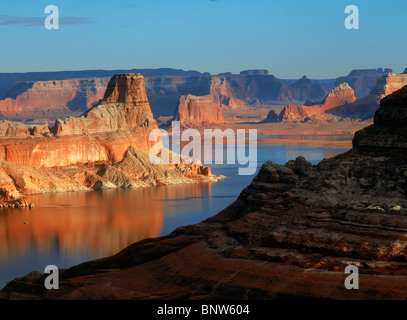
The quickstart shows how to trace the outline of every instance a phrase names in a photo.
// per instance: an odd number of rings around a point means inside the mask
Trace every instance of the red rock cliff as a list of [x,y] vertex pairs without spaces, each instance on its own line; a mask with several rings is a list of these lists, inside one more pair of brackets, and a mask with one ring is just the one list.
[[[30,129],[25,130],[31,135],[24,135],[24,131],[20,128],[13,137],[9,136],[0,140],[0,158],[12,162],[25,165],[41,167],[65,166],[80,163],[103,161],[117,162],[121,160],[128,147],[132,145],[148,152],[153,143],[149,141],[149,135],[152,130],[158,128],[150,108],[144,86],[144,78],[139,74],[120,74],[114,76],[110,81],[103,100],[98,104],[79,117],[72,117],[62,120],[57,120],[54,127],[49,131],[52,133],[37,134],[45,131]],[[9,129],[4,132],[14,132]]]
[[216,104],[215,104],[210,96],[203,96],[199,97],[191,95],[181,97],[174,116],[174,121],[180,121],[182,125],[189,126],[204,126],[208,124],[215,123],[221,123],[224,121],[221,108]]

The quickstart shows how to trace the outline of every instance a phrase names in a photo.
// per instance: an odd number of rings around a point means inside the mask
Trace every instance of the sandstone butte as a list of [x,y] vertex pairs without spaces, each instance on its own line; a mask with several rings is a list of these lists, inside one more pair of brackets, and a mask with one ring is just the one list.
[[264,122],[323,122],[340,121],[345,119],[366,120],[373,118],[375,112],[378,108],[381,99],[386,96],[398,90],[407,84],[407,74],[398,74],[390,72],[380,77],[368,96],[356,99],[353,89],[347,84],[343,83],[330,92],[321,104],[313,105],[289,105],[283,108],[278,116],[272,109],[268,115]]
[[103,100],[79,117],[69,117],[63,120],[58,119],[51,129],[48,125],[30,126],[16,122],[0,121],[0,206],[23,206],[28,205],[20,196],[26,194],[122,187],[132,187],[179,183],[192,183],[198,181],[215,181],[223,177],[211,175],[211,168],[204,167],[198,160],[184,159],[178,164],[167,165],[162,163],[153,166],[149,157],[149,149],[158,142],[149,140],[151,131],[158,128],[149,105],[142,74],[119,74],[112,77],[108,84]]
[[[407,156],[407,86],[382,99],[372,125],[356,133],[351,150],[313,166],[301,156],[282,165],[267,161],[249,186],[243,190],[236,201],[215,216],[197,224],[179,228],[166,236],[136,242],[113,256],[83,263],[61,271],[59,290],[46,290],[43,285],[46,275],[35,272],[9,282],[0,294],[3,299],[305,299],[407,299]],[[353,264],[359,268],[359,290],[347,290],[344,285],[346,266]]]
[[185,96],[181,96],[179,103],[175,111],[173,121],[180,121],[181,125],[188,127],[195,127],[208,126],[212,124],[223,123],[224,121],[221,107],[213,102],[212,98],[209,96],[201,96],[199,97],[191,95],[187,95]]

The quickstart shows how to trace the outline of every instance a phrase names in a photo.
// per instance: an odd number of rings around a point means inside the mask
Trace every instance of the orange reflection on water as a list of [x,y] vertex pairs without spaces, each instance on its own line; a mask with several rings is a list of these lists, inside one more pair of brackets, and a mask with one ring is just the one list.
[[35,207],[31,209],[9,209],[0,211],[0,259],[12,259],[22,255],[34,248],[43,252],[50,252],[52,244],[56,245],[58,252],[70,256],[80,256],[89,251],[94,256],[105,256],[114,254],[131,244],[146,238],[156,237],[160,235],[165,216],[178,214],[179,207],[171,202],[186,199],[196,207],[200,207],[202,201],[201,194],[211,194],[211,184],[190,184],[126,190],[116,190],[47,194],[29,197],[29,202],[35,203]]

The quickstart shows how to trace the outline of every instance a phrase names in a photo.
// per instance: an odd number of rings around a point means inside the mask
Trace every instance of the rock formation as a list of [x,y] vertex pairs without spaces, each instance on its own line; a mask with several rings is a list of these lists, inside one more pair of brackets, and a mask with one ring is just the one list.
[[376,85],[372,89],[368,96],[358,99],[352,103],[347,103],[339,107],[330,109],[327,113],[344,118],[348,118],[365,120],[374,118],[375,111],[379,108],[380,99],[394,92],[407,85],[407,74],[397,74],[390,72],[378,79]]
[[[290,84],[269,74],[267,70],[253,70],[243,71],[239,74],[225,73],[215,76],[205,73],[191,72],[168,69],[145,70],[145,85],[151,107],[156,117],[173,115],[174,109],[178,103],[181,96],[188,95],[202,96],[211,95],[215,103],[221,105],[225,110],[238,111],[245,106],[254,106],[274,104],[276,102],[302,102],[306,100],[321,100],[327,93],[323,86],[304,77],[294,83]],[[56,119],[66,117],[74,112],[78,115],[86,110],[103,97],[104,90],[111,76],[112,72],[100,70],[101,71],[85,71],[50,73],[6,74],[0,74],[0,98],[5,89],[8,93],[0,103],[0,115],[3,119],[36,123],[52,122]]]
[[306,105],[288,105],[282,109],[279,115],[279,121],[286,122],[302,122],[309,121],[315,119],[322,119],[328,121],[332,120],[334,118],[332,116],[327,118],[319,115],[325,114],[330,109],[346,104],[346,103],[353,103],[356,99],[353,89],[346,83],[343,83],[338,86],[329,92],[323,101],[319,104],[314,105],[310,106]]
[[387,68],[385,69],[380,68],[376,70],[375,69],[355,70],[351,71],[348,76],[336,78],[335,87],[341,83],[345,82],[349,84],[355,91],[355,95],[359,98],[369,95],[371,90],[376,84],[378,79],[384,75],[393,71]]
[[266,122],[325,122],[340,121],[346,119],[359,121],[363,121],[372,119],[376,110],[377,110],[381,99],[406,85],[407,85],[407,74],[397,74],[390,72],[378,79],[376,84],[372,89],[369,95],[362,98],[356,99],[354,92],[350,86],[346,84],[341,84],[329,93],[321,104],[291,105],[287,105],[280,113],[277,120],[272,114],[263,121]]
[[304,101],[310,99],[319,99],[322,97],[326,96],[327,92],[324,87],[320,84],[311,80],[304,75],[303,77],[291,85],[293,89],[293,96],[297,98],[296,99],[300,101]]
[[74,79],[54,81],[48,81],[28,82],[17,85],[12,88],[5,99],[0,101],[0,114],[4,117],[9,119],[20,115],[26,118],[50,118],[58,114],[60,115],[75,111],[84,111],[92,107],[92,105],[102,99],[108,83],[109,78],[90,78],[86,79]]
[[[271,161],[264,163],[254,181],[242,192],[236,201],[217,215],[198,224],[179,228],[167,236],[137,242],[110,257],[88,262],[60,271],[60,289],[47,291],[43,284],[46,275],[36,272],[10,282],[1,292],[2,299],[238,299],[407,299],[407,216],[406,183],[407,163],[405,152],[407,141],[406,130],[407,86],[383,99],[373,125],[355,134],[353,150],[326,160],[313,167],[303,156],[279,166]],[[355,265],[359,272],[359,290],[347,290],[344,285],[345,267]],[[393,134],[398,136],[398,145],[387,142],[395,140]]]
[[172,164],[152,164],[149,157],[150,148],[161,141],[150,141],[150,133],[159,127],[150,109],[144,85],[144,78],[139,74],[120,74],[112,77],[107,87],[103,100],[79,117],[72,117],[62,120],[56,120],[55,125],[50,129],[46,126],[31,126],[9,121],[1,121],[0,127],[0,158],[3,164],[4,176],[3,182],[8,190],[17,191],[21,193],[33,193],[104,188],[128,187],[175,183],[188,183],[205,180],[216,181],[217,177],[211,175],[210,168],[206,168],[199,162]]
[[196,127],[200,127],[218,123],[223,123],[224,121],[222,113],[222,110],[219,105],[215,104],[210,96],[203,96],[199,97],[191,95],[181,97],[178,105],[175,111],[174,117],[174,121],[180,121],[183,126],[190,127],[188,126]]

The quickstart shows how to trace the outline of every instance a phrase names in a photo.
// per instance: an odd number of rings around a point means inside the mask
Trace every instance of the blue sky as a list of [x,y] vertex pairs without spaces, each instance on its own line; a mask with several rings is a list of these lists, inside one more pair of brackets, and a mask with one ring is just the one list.
[[[147,68],[169,67],[213,73],[228,72],[237,73],[245,69],[267,69],[278,78],[299,78],[304,74],[311,78],[335,78],[348,73],[353,69],[390,67],[396,72],[402,72],[407,66],[407,0],[378,1],[372,0],[205,0],[112,0],[108,1],[92,0],[14,0],[0,3],[0,72],[60,71],[65,70]],[[48,30],[42,25],[46,17],[44,10],[47,5],[56,5],[59,9],[61,24],[59,30]],[[351,4],[359,6],[360,30],[348,30],[344,27],[345,7]]]

